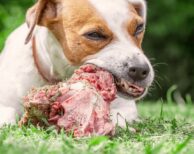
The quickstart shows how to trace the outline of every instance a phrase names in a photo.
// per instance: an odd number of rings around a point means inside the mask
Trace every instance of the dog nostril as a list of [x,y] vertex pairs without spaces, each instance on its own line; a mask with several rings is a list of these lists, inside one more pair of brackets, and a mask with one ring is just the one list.
[[128,74],[130,78],[135,79],[137,76],[137,68],[133,67],[132,67],[130,68],[129,69],[129,73]]
[[147,74],[147,71],[143,71],[142,74],[144,76],[148,75]]
[[133,67],[129,69],[129,73],[132,74],[136,73],[136,68]]
[[130,70],[132,71],[130,72],[135,73],[136,71],[136,69],[134,68]]

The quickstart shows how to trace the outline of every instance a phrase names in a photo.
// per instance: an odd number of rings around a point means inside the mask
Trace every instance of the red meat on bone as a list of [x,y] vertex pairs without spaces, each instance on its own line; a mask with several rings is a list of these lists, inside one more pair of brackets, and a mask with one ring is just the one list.
[[83,66],[76,70],[71,78],[67,82],[63,82],[56,84],[58,85],[47,86],[40,88],[33,88],[24,99],[25,114],[20,122],[20,125],[25,124],[30,121],[34,124],[42,126],[45,126],[45,119],[48,121],[47,126],[54,125],[59,129],[63,129],[67,132],[71,132],[75,137],[79,137],[95,135],[112,135],[114,132],[114,126],[110,119],[110,103],[115,99],[116,95],[116,87],[112,76],[109,72],[90,64],[88,64]]

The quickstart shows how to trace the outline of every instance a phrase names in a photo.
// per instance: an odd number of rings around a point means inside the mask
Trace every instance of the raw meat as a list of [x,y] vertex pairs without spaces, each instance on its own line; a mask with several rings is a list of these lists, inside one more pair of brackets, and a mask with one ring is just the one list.
[[23,117],[19,123],[21,125],[26,124],[30,121],[32,123],[36,125],[43,126],[49,126],[54,125],[58,130],[63,129],[67,132],[72,133],[75,137],[79,137],[95,135],[114,135],[114,126],[110,119],[109,107],[111,102],[115,99],[116,95],[116,87],[112,75],[108,72],[104,70],[93,65],[88,64],[83,66],[76,70],[71,78],[66,82],[62,82],[55,85],[47,86],[40,88],[33,88],[24,99],[24,103],[25,113]]

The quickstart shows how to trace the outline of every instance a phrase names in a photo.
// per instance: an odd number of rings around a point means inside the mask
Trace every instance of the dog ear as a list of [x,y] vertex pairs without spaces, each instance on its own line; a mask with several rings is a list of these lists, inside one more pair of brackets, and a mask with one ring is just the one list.
[[26,18],[26,22],[29,28],[29,31],[25,41],[25,45],[26,44],[30,41],[31,38],[36,25],[46,25],[46,21],[44,20],[48,20],[47,21],[55,18],[56,14],[56,3],[60,0],[38,0],[36,4],[27,11]]

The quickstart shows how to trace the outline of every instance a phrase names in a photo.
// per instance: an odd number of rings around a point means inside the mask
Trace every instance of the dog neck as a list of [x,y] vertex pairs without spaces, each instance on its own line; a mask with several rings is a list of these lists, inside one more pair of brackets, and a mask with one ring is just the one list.
[[32,41],[32,47],[35,64],[41,76],[48,82],[52,83],[60,81],[69,78],[73,72],[73,71],[76,67],[70,65],[67,59],[64,54],[63,49],[55,37],[46,27],[38,26],[37,25]]

